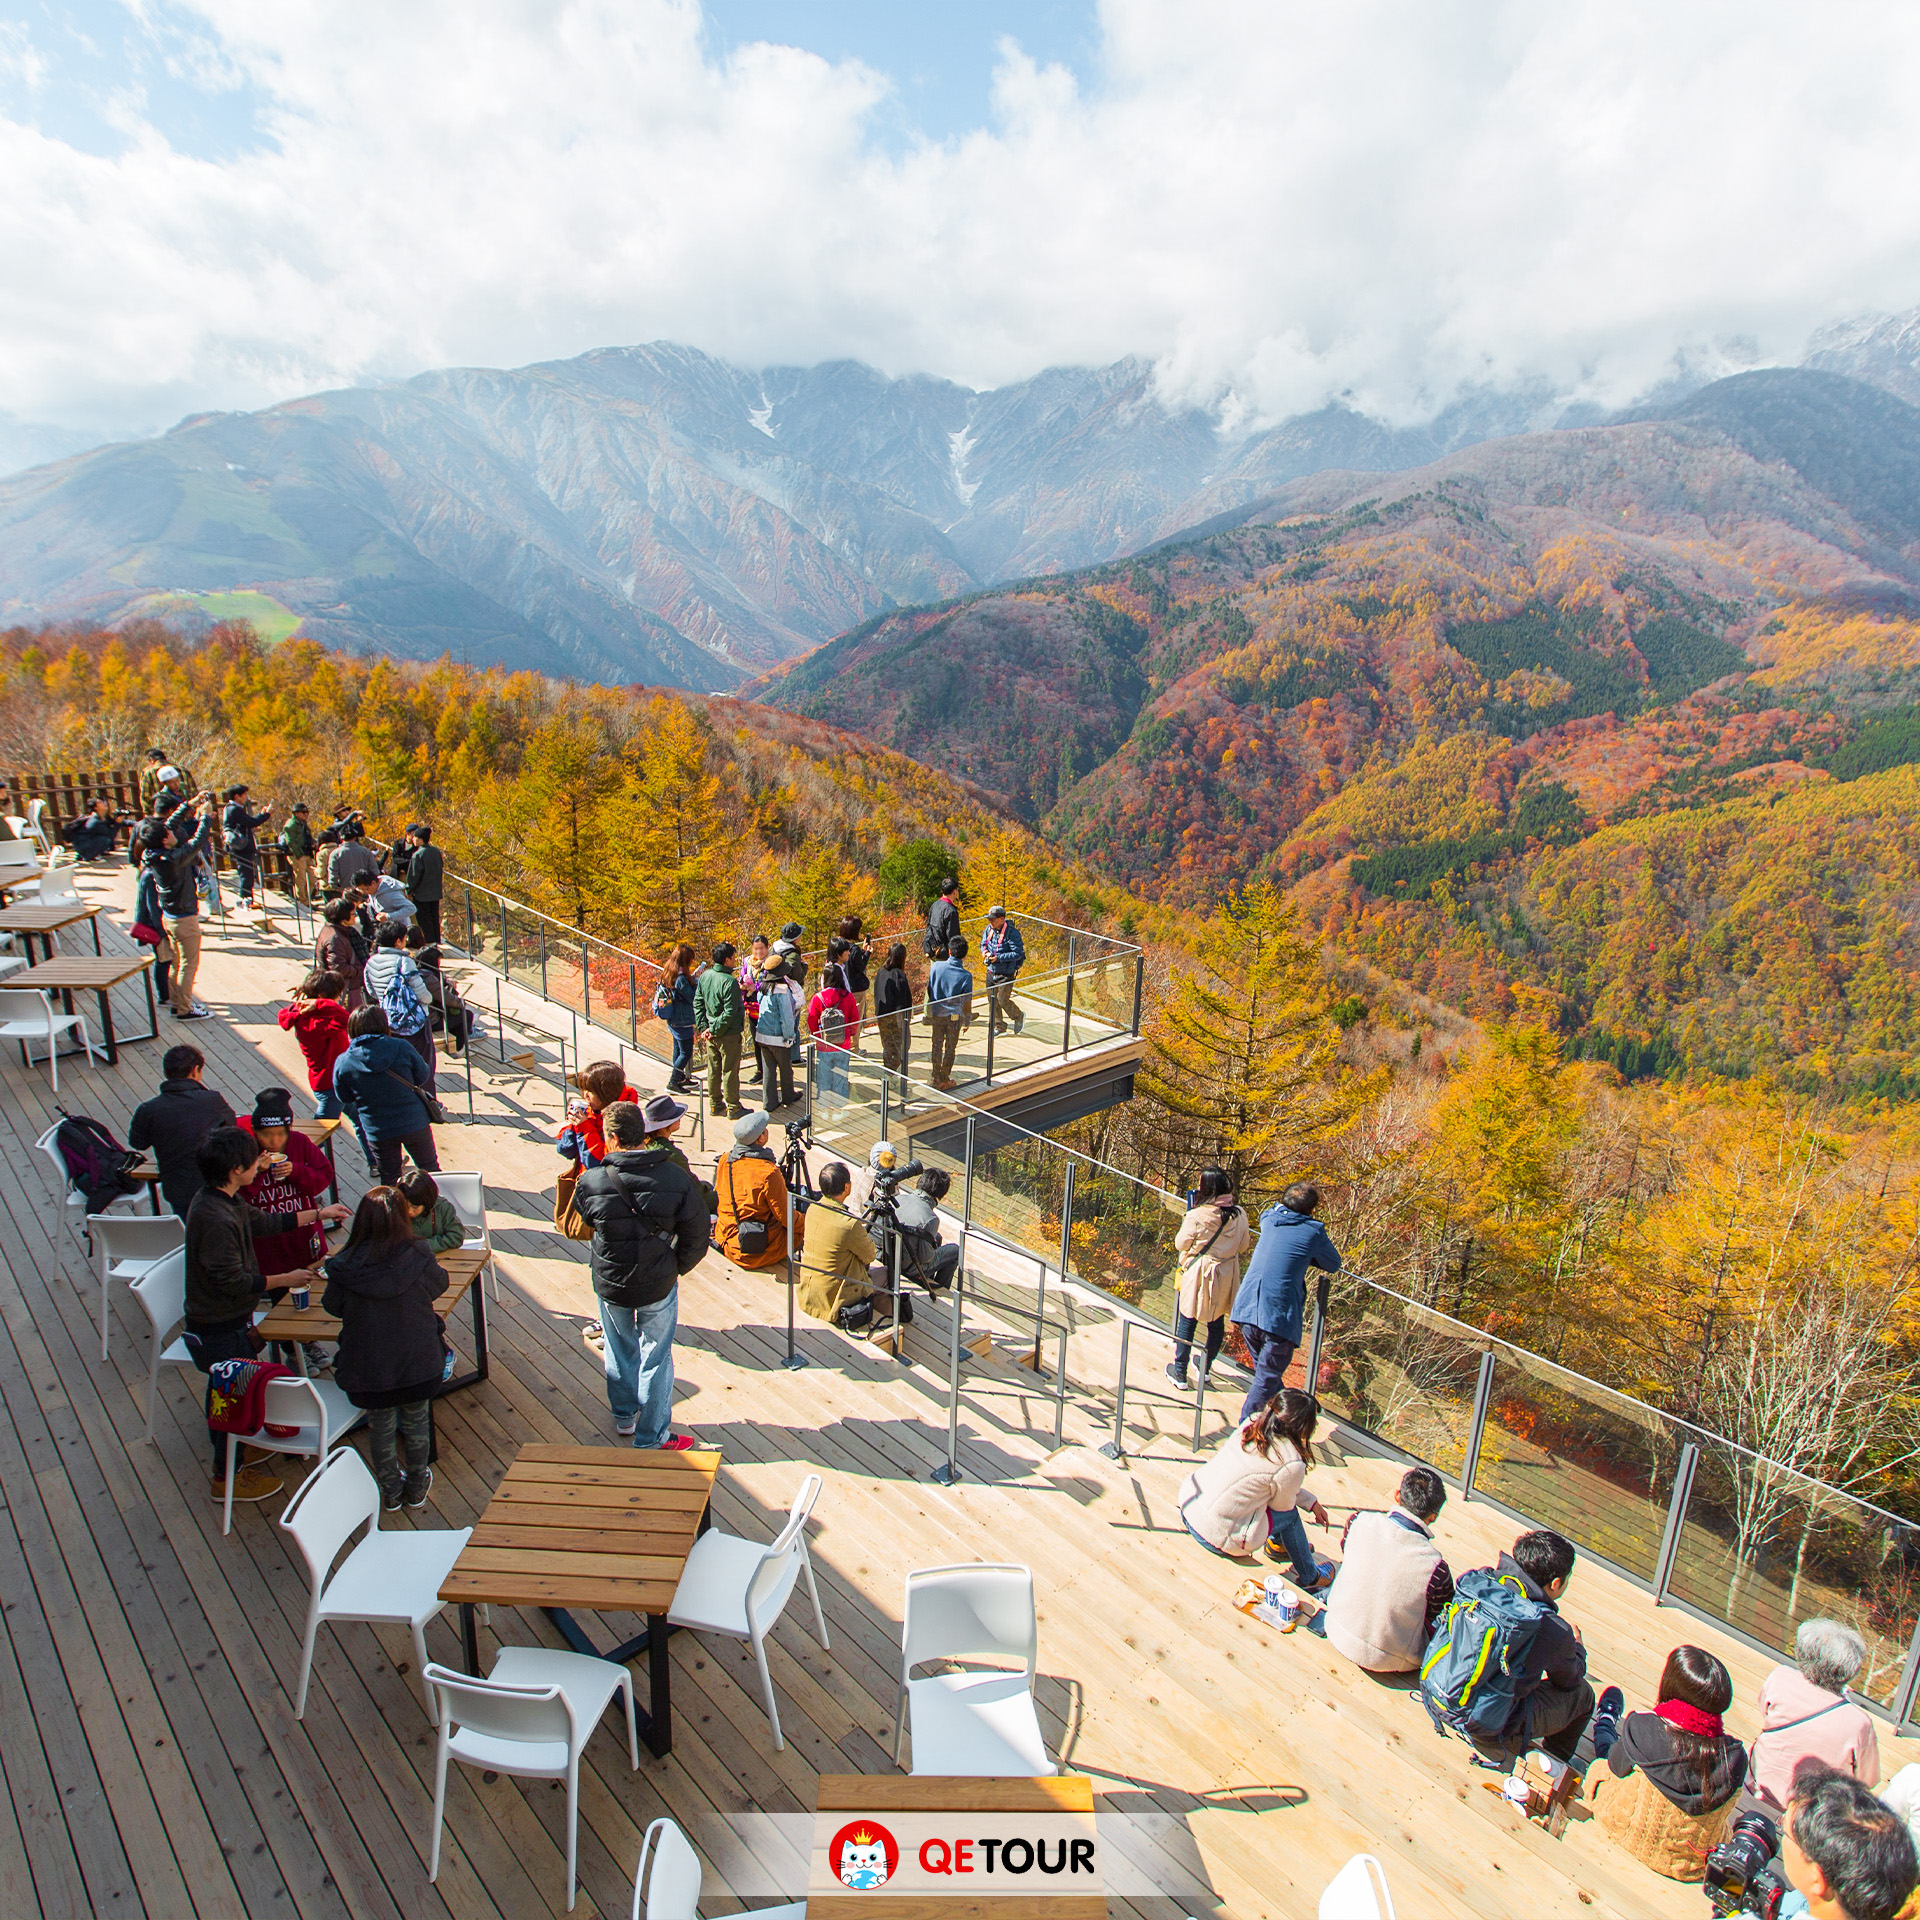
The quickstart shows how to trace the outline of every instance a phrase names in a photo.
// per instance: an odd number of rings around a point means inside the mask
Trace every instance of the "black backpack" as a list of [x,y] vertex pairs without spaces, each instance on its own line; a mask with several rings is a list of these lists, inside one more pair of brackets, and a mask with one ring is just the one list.
[[141,1160],[100,1122],[88,1116],[74,1116],[63,1114],[53,1139],[72,1188],[85,1196],[88,1214],[103,1213],[115,1199],[142,1191],[142,1183],[130,1177],[126,1169]]

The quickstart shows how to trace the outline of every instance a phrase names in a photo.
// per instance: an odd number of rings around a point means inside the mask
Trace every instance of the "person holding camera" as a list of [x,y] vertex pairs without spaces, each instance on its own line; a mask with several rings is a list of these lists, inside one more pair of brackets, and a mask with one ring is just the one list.
[[77,860],[89,862],[104,859],[112,852],[121,826],[135,824],[123,816],[115,813],[106,799],[95,796],[84,815],[60,828],[60,837],[73,851]]
[[225,851],[234,864],[241,908],[252,909],[255,905],[258,883],[258,829],[270,821],[273,809],[272,801],[257,814],[251,808],[249,787],[243,782],[228,787],[223,794],[222,828]]
[[715,1241],[732,1263],[751,1271],[767,1271],[783,1264],[787,1256],[788,1188],[771,1148],[766,1144],[770,1116],[759,1109],[744,1112],[733,1124],[734,1145],[716,1165],[714,1183],[719,1200]]
[[213,803],[208,795],[193,812],[191,826],[184,802],[165,817],[148,817],[135,831],[132,844],[139,850],[143,883],[151,874],[162,919],[160,924],[172,946],[172,1014],[183,1021],[211,1017],[211,1011],[193,997],[201,951],[201,931],[196,871],[211,847]]
[[[961,1253],[957,1246],[943,1245],[937,1205],[950,1189],[951,1177],[941,1168],[924,1168],[917,1159],[902,1161],[892,1144],[881,1140],[869,1154],[870,1189],[861,1221],[876,1245],[877,1266],[890,1285],[897,1268],[900,1280],[917,1282],[933,1293],[952,1286]],[[916,1185],[902,1189],[900,1182],[915,1178]]]
[[[1814,1758],[1804,1758],[1791,1775],[1789,1803],[1778,1833],[1778,1873],[1801,1898],[1814,1920],[1894,1920],[1905,1911],[1920,1878],[1913,1841],[1903,1820],[1858,1780]],[[1744,1819],[1736,1823],[1736,1836],[1751,1823]],[[1796,1910],[1789,1902],[1780,1908],[1783,1916]],[[1714,1861],[1708,1861],[1708,1878],[1711,1885]]]
[[[798,1281],[798,1306],[811,1316],[847,1332],[885,1338],[893,1328],[891,1293],[877,1283],[878,1252],[864,1225],[850,1214],[846,1201],[851,1187],[851,1170],[841,1161],[832,1161],[822,1169],[819,1180],[820,1198],[810,1204]],[[902,1323],[911,1318],[908,1302],[900,1302]]]

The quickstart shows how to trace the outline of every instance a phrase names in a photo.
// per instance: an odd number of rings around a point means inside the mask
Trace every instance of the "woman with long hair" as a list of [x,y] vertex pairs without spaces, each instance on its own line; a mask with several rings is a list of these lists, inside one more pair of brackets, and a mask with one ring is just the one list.
[[694,948],[683,941],[674,948],[654,1000],[654,1013],[667,1023],[673,1047],[668,1090],[677,1093],[688,1091],[688,1075],[692,1065],[696,1029]]
[[1251,1241],[1247,1215],[1237,1202],[1229,1172],[1218,1167],[1207,1167],[1198,1176],[1194,1205],[1187,1211],[1175,1236],[1175,1248],[1180,1257],[1175,1323],[1176,1347],[1165,1376],[1181,1391],[1189,1387],[1188,1368],[1194,1337],[1201,1323],[1207,1326],[1201,1376],[1203,1387],[1223,1343],[1227,1315],[1240,1281],[1240,1258]]
[[906,970],[906,945],[895,941],[888,949],[883,967],[874,981],[874,1011],[878,1021],[883,1052],[883,1072],[896,1076],[894,1084],[904,1098],[904,1078],[907,1071],[914,1002],[912,983]]
[[1178,1494],[1179,1513],[1192,1536],[1213,1553],[1246,1557],[1263,1547],[1269,1560],[1290,1562],[1296,1584],[1311,1594],[1331,1585],[1332,1572],[1323,1573],[1313,1553],[1298,1508],[1304,1505],[1323,1529],[1328,1524],[1325,1509],[1303,1482],[1313,1462],[1312,1441],[1320,1411],[1318,1401],[1309,1393],[1285,1387],[1227,1436],[1213,1457],[1187,1476]]
[[838,923],[837,934],[846,944],[840,958],[846,989],[856,1001],[860,1021],[864,1023],[870,1012],[871,981],[870,977],[871,951],[863,936],[863,918],[857,914],[849,914]]
[[[1697,1646],[1679,1645],[1669,1653],[1659,1681],[1653,1710],[1627,1713],[1610,1742],[1606,1699],[1594,1720],[1596,1758],[1604,1758],[1612,1778],[1599,1783],[1596,1814],[1601,1827],[1644,1864],[1672,1879],[1700,1881],[1704,1858],[1729,1826],[1748,1773],[1748,1756],[1741,1742],[1725,1732],[1723,1717],[1733,1702],[1733,1682],[1721,1660]],[[1616,1712],[1620,1694],[1609,1688]]]
[[353,1405],[367,1411],[372,1471],[387,1509],[423,1507],[431,1488],[431,1397],[447,1373],[451,1355],[435,1303],[448,1286],[447,1274],[415,1231],[404,1198],[390,1185],[371,1187],[358,1204],[345,1245],[324,1262],[323,1310],[341,1320],[341,1333],[334,1365],[335,1381]]
[[816,1045],[816,1074],[823,1118],[838,1112],[847,1101],[849,1090],[848,1063],[851,1052],[858,1047],[859,1006],[846,987],[844,969],[838,962],[830,962],[822,971],[820,988],[807,1007],[807,1025]]

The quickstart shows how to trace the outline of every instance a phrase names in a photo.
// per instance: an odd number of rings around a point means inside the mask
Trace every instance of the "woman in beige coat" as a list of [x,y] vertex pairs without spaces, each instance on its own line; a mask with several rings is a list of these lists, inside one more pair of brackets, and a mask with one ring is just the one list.
[[1181,1258],[1175,1326],[1177,1345],[1165,1376],[1183,1391],[1189,1386],[1188,1367],[1193,1340],[1199,1324],[1204,1321],[1207,1329],[1200,1377],[1203,1387],[1224,1340],[1226,1317],[1240,1281],[1240,1259],[1251,1242],[1247,1214],[1237,1204],[1228,1172],[1213,1166],[1199,1174],[1195,1205],[1185,1214],[1174,1241]]
[[1312,1440],[1319,1413],[1318,1401],[1297,1389],[1285,1388],[1225,1439],[1214,1456],[1188,1476],[1178,1492],[1178,1511],[1192,1536],[1216,1555],[1243,1556],[1264,1548],[1268,1559],[1290,1563],[1296,1583],[1309,1593],[1330,1586],[1334,1574],[1322,1573],[1298,1512],[1303,1506],[1323,1529],[1327,1523],[1325,1509],[1303,1482],[1313,1460]]

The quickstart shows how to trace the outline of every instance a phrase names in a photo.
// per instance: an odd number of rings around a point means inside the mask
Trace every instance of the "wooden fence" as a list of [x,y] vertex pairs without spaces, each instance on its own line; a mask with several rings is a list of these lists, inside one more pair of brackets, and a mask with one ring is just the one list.
[[46,772],[14,771],[0,774],[0,788],[4,788],[5,804],[0,810],[17,817],[31,817],[31,802],[40,798],[61,823],[81,817],[94,797],[104,798],[115,811],[140,813],[139,772],[122,769],[88,772]]

